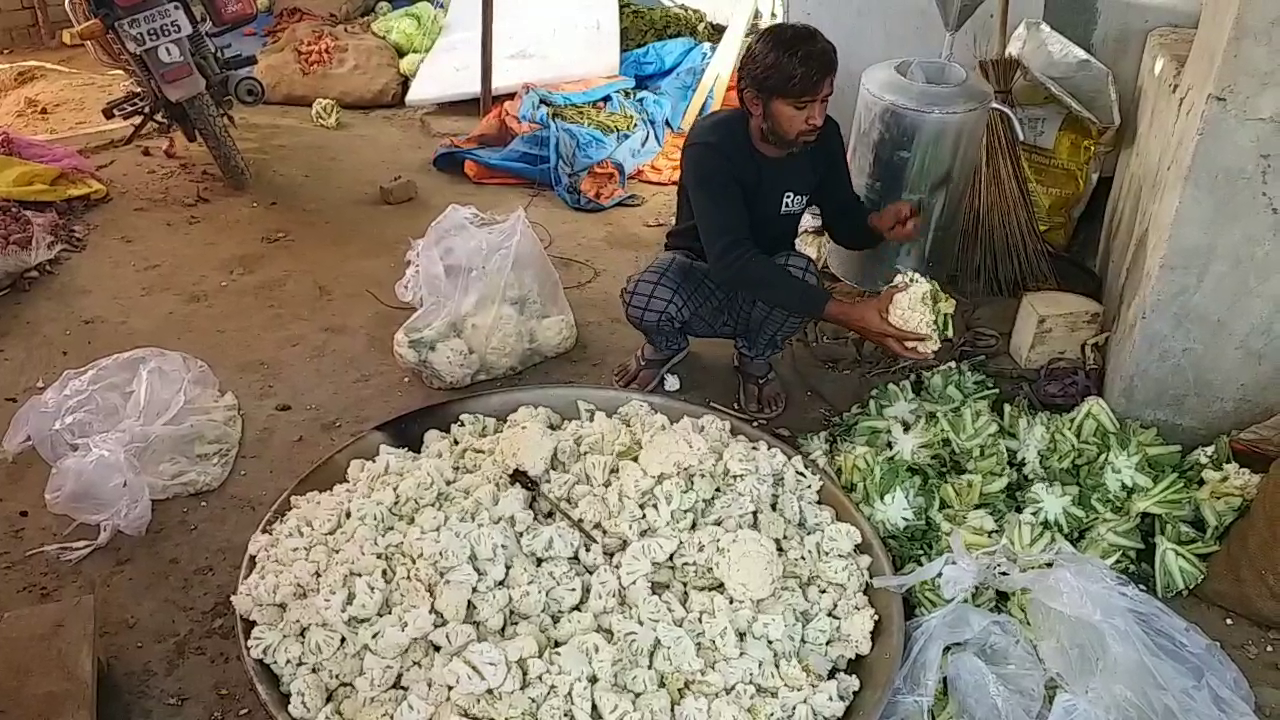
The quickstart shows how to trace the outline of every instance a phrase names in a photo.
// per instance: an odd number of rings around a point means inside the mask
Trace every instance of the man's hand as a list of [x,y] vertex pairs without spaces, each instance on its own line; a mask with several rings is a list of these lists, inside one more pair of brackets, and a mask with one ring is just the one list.
[[869,297],[853,302],[845,302],[833,299],[828,302],[822,319],[849,330],[873,342],[902,357],[917,360],[930,358],[929,354],[907,348],[904,342],[925,340],[926,336],[899,329],[888,322],[888,309],[894,295],[902,290],[904,286],[896,286],[886,290],[876,297]]
[[868,219],[869,224],[883,237],[890,242],[901,243],[911,242],[916,239],[920,229],[920,218],[918,209],[910,203],[902,201],[889,204],[880,211],[871,213]]

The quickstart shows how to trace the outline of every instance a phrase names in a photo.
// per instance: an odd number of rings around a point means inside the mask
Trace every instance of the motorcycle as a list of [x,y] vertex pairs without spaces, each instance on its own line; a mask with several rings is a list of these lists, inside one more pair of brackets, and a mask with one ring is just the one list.
[[65,0],[66,9],[74,24],[74,34],[101,65],[126,71],[136,87],[108,103],[101,111],[107,121],[140,119],[124,143],[132,143],[145,127],[153,123],[170,130],[175,125],[189,142],[203,142],[229,186],[238,190],[247,188],[251,172],[228,127],[235,125],[231,112],[236,103],[247,106],[260,104],[266,96],[261,81],[244,71],[256,64],[256,56],[228,52],[219,47],[216,39],[253,23],[258,14],[255,0],[119,0]]

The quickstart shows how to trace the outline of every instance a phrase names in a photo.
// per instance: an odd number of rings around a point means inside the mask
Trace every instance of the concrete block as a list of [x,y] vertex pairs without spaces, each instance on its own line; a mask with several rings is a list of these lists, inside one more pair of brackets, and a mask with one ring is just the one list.
[[1135,277],[1133,292],[1124,292],[1110,327],[1104,396],[1117,414],[1160,427],[1167,439],[1189,445],[1270,417],[1280,408],[1280,327],[1275,320],[1276,298],[1280,297],[1280,253],[1276,253],[1276,238],[1280,236],[1280,205],[1275,188],[1280,162],[1280,122],[1276,122],[1278,97],[1272,71],[1280,64],[1280,43],[1273,42],[1280,24],[1280,4],[1272,0],[1208,0],[1177,89],[1178,121],[1160,137],[1168,144],[1158,188],[1144,202],[1151,210],[1147,230],[1147,271]]
[[392,205],[404,203],[414,199],[418,193],[416,182],[411,179],[397,176],[387,183],[379,185],[380,197],[385,204]]
[[15,11],[0,12],[0,29],[15,29],[35,26],[36,22],[35,15],[33,10],[19,10]]
[[27,720],[93,720],[96,715],[97,646],[93,595],[12,611],[0,616],[0,698],[4,699],[0,715]]
[[1043,291],[1024,294],[1019,307],[1010,339],[1010,354],[1023,369],[1039,369],[1055,358],[1083,359],[1081,349],[1084,343],[1102,333],[1103,305],[1089,298],[1059,291]]
[[1196,31],[1177,28],[1160,28],[1151,32],[1147,41],[1137,86],[1136,116],[1125,120],[1125,134],[1117,166],[1114,186],[1108,201],[1096,267],[1103,279],[1105,315],[1104,323],[1110,324],[1117,317],[1120,307],[1133,301],[1144,279],[1152,273],[1160,258],[1159,249],[1152,247],[1150,231],[1154,207],[1177,148],[1169,141],[1182,117],[1183,94],[1178,91]]

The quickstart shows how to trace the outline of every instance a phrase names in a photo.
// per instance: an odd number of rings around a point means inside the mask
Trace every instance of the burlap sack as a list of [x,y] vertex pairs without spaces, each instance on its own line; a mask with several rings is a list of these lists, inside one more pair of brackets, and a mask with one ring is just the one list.
[[1280,461],[1276,461],[1260,484],[1259,493],[1244,516],[1231,525],[1220,550],[1211,556],[1206,579],[1196,590],[1197,596],[1265,626],[1280,627],[1280,539],[1277,535],[1280,524]]
[[278,14],[291,7],[297,7],[338,23],[345,23],[369,14],[377,0],[276,0],[273,4],[273,11]]
[[[398,58],[394,50],[384,41],[365,31],[354,28],[310,22],[293,25],[275,42],[259,51],[255,73],[265,86],[267,104],[310,106],[317,98],[331,98],[344,108],[367,108],[399,105],[403,97],[404,83],[398,67]],[[294,44],[299,40],[308,37],[318,28],[324,28],[338,40],[338,48],[332,64],[304,75],[295,55]]]

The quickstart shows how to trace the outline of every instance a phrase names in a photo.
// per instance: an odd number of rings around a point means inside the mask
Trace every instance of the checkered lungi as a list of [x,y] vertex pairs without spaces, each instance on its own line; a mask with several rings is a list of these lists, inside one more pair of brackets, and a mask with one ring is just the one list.
[[[642,333],[653,348],[666,353],[678,353],[688,346],[690,337],[733,339],[740,359],[751,362],[766,361],[781,352],[787,341],[799,333],[811,319],[763,303],[742,293],[727,291],[712,279],[708,264],[687,251],[664,251],[645,269],[629,278],[620,294],[626,319]],[[820,283],[818,268],[812,259],[799,252],[787,251],[771,258],[794,276],[815,285]]]

